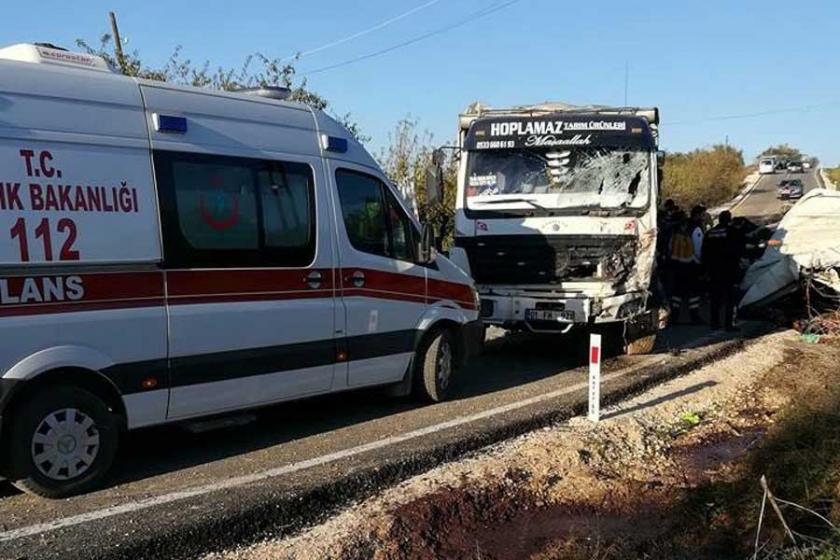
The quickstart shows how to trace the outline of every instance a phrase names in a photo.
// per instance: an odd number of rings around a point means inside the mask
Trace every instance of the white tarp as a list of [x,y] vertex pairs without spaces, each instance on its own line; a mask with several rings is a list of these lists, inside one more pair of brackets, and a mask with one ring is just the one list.
[[823,189],[810,190],[796,205],[791,208],[778,225],[762,257],[749,268],[741,285],[746,292],[741,302],[741,307],[769,301],[796,290],[802,273],[813,275],[813,279],[830,285],[836,290],[840,290],[840,283],[835,268],[840,267],[840,192]]

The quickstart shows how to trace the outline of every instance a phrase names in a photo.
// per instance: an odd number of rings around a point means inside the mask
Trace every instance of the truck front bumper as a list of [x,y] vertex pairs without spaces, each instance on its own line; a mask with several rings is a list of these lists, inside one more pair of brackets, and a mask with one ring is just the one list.
[[[505,328],[521,328],[536,332],[549,331],[566,331],[576,325],[611,322],[629,319],[646,311],[645,294],[637,292],[603,297],[597,297],[580,294],[555,294],[503,293],[496,291],[480,291],[481,305],[481,317],[485,323],[501,326]],[[550,311],[551,319],[535,318],[534,310],[541,311]]]

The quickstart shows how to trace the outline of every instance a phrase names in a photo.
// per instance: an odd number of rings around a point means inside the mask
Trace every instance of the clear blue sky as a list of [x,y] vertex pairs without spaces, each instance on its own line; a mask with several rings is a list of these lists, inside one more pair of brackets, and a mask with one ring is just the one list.
[[[763,1],[709,0],[593,1],[521,0],[455,29],[375,58],[309,76],[309,86],[329,99],[338,113],[352,112],[376,151],[387,142],[388,133],[399,119],[411,114],[443,144],[453,137],[458,112],[475,99],[499,106],[547,100],[623,104],[625,64],[630,65],[629,104],[660,106],[663,117],[663,146],[670,150],[687,150],[728,140],[751,157],[768,145],[786,141],[830,164],[840,164],[840,4],[837,0]],[[319,47],[425,4],[430,0],[301,1],[238,0],[112,2],[43,0],[4,4],[0,44],[43,40],[72,48],[79,37],[93,41],[107,29],[107,10],[116,10],[129,49],[136,49],[151,63],[161,66],[176,45],[183,45],[186,57],[218,65],[239,66],[246,55],[255,51],[281,56]],[[297,65],[301,73],[381,49],[447,25],[503,0],[440,0],[380,30],[303,58]],[[709,118],[769,112],[761,117],[714,120]]]

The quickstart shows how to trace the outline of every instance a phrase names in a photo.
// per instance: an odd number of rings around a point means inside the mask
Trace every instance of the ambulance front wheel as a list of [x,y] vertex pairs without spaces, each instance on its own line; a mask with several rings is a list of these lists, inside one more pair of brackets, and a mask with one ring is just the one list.
[[424,400],[438,402],[445,400],[450,392],[456,365],[455,350],[451,333],[444,329],[430,332],[422,341],[417,351],[414,372],[415,394]]
[[9,444],[11,477],[15,486],[25,492],[52,499],[62,498],[87,492],[99,485],[111,466],[117,450],[119,431],[118,419],[101,399],[86,390],[69,386],[52,386],[42,390],[18,408],[11,426]]

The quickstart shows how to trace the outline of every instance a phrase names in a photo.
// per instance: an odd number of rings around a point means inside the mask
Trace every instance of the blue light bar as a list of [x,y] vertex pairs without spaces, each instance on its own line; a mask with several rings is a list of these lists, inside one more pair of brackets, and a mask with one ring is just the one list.
[[153,118],[155,129],[160,132],[187,133],[187,120],[185,117],[162,115],[154,113]]
[[347,139],[343,138],[325,135],[322,135],[322,145],[324,150],[340,153],[346,153],[348,150],[348,143]]

